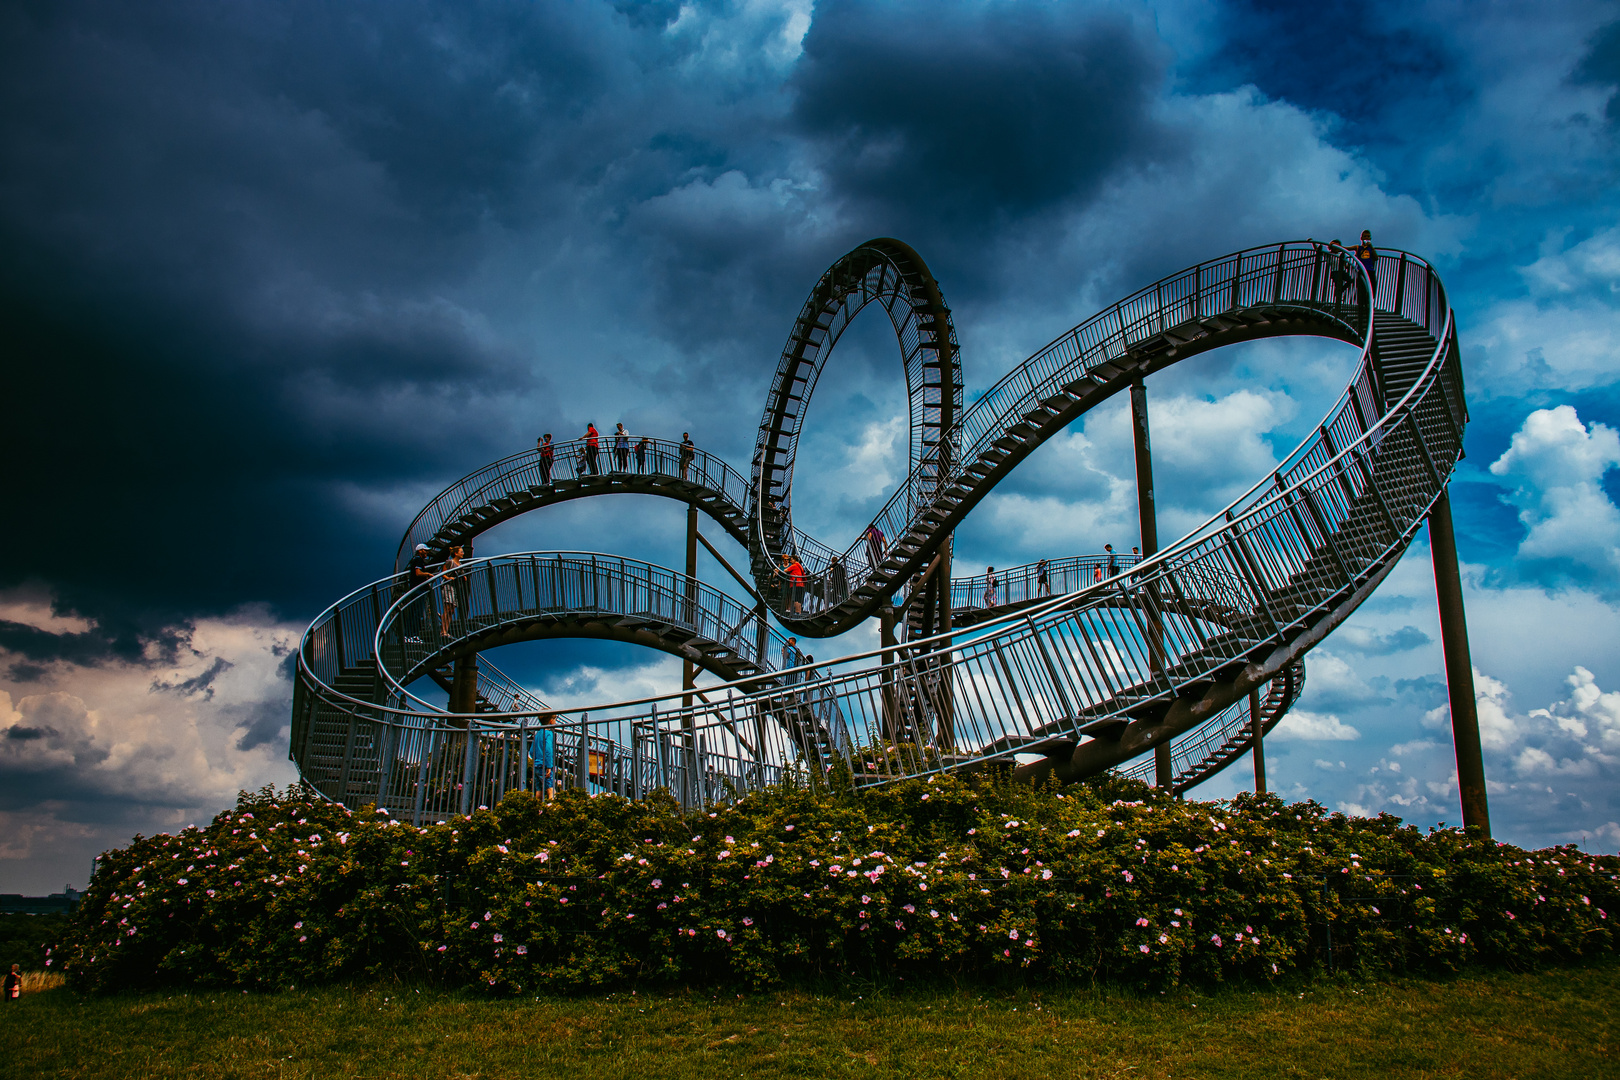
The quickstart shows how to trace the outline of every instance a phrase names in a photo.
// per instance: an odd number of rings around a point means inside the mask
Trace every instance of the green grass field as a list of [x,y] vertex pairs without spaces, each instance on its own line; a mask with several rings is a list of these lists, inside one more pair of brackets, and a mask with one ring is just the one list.
[[721,998],[695,994],[617,994],[607,998],[486,1001],[410,988],[333,989],[272,995],[165,994],[90,999],[55,989],[0,1009],[0,1070],[15,1077],[331,1077],[486,1078],[547,1076],[652,1078],[769,1077],[1142,1077],[1471,1078],[1620,1076],[1620,962],[1606,961],[1575,969],[1356,986],[1319,986],[1299,992],[1229,990],[1148,998],[1085,992],[1024,993],[918,992],[856,998],[784,993]]

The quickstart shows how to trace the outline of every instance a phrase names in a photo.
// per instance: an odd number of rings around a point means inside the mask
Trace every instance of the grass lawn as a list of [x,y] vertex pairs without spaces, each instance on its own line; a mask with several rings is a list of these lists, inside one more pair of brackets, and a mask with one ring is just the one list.
[[1609,960],[1574,969],[1282,992],[1237,990],[1147,997],[1086,992],[1004,994],[926,991],[858,998],[782,993],[720,998],[704,994],[617,994],[604,998],[486,1001],[412,988],[332,989],[271,995],[167,994],[92,999],[53,989],[0,1008],[0,1070],[15,1077],[407,1077],[413,1080],[550,1076],[655,1078],[862,1076],[1038,1078],[1077,1077],[1379,1077],[1620,1077],[1620,962]]

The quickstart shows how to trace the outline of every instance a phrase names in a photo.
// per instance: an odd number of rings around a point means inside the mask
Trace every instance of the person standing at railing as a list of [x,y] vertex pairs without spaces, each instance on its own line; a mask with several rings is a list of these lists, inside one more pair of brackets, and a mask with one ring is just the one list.
[[462,547],[458,545],[451,548],[449,557],[444,562],[442,571],[441,598],[442,605],[441,616],[441,637],[448,637],[450,632],[450,624],[458,604],[458,593],[460,574],[456,572],[462,561]]
[[1043,558],[1036,565],[1037,596],[1051,596],[1051,590],[1047,560]]
[[584,437],[585,443],[584,449],[585,462],[590,474],[594,476],[599,474],[599,433],[592,422],[588,422]]
[[638,441],[635,448],[636,460],[636,472],[645,474],[647,470],[647,455],[650,445],[650,439],[644,435]]
[[679,449],[679,478],[687,481],[690,467],[695,459],[695,445],[692,440],[689,432],[683,432],[682,440]]
[[1117,576],[1119,572],[1119,564],[1118,559],[1111,544],[1105,544],[1105,551],[1107,554],[1107,573],[1109,577]]
[[867,545],[870,565],[873,570],[877,569],[882,563],[886,553],[886,536],[874,521],[865,531],[863,535]]
[[783,554],[784,571],[788,585],[790,601],[793,613],[802,615],[802,605],[805,593],[806,575],[805,569],[796,555]]
[[535,770],[535,777],[542,800],[549,801],[553,795],[556,763],[555,714],[545,713],[539,716],[540,726],[536,731],[534,741],[530,748],[530,758]]
[[[408,580],[405,587],[410,590],[430,581],[435,576],[429,548],[425,543],[418,543],[407,565]],[[423,603],[427,610],[425,616],[419,616],[416,633],[420,636],[426,633],[426,628],[431,625],[435,613],[433,595],[431,589],[425,589],[423,593]]]
[[622,472],[629,472],[630,437],[623,423],[618,422],[614,438],[614,453],[617,471]]
[[839,556],[833,555],[827,574],[827,584],[829,592],[829,603],[833,606],[842,603],[846,596],[848,587],[846,571]]
[[[803,657],[797,647],[796,637],[789,637],[782,647],[782,667],[784,671],[800,666],[803,662]],[[798,680],[798,673],[790,673],[784,676],[784,684],[791,685]]]
[[542,485],[548,487],[551,483],[551,479],[555,453],[551,433],[545,433],[538,442],[539,463]]
[[1361,239],[1355,250],[1355,256],[1367,273],[1368,278],[1375,296],[1377,287],[1377,251],[1373,245],[1370,230],[1362,230]]
[[993,566],[987,566],[986,575],[986,584],[983,594],[983,606],[988,609],[998,605],[998,596],[997,591],[999,582]]

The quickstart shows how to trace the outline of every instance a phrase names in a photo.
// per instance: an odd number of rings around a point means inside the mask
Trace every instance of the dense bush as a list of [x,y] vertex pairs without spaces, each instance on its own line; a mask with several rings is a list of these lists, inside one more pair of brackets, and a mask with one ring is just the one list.
[[24,972],[41,970],[50,956],[50,948],[61,940],[68,924],[68,917],[66,913],[36,914],[7,913],[0,915],[0,971],[9,971],[11,964],[19,964]]
[[56,961],[78,987],[101,990],[169,983],[270,988],[352,978],[415,977],[496,992],[718,981],[758,986],[804,979],[932,977],[1105,980],[1148,987],[1348,969],[1358,974],[1451,971],[1475,962],[1520,966],[1615,951],[1620,859],[1561,848],[1529,852],[1449,829],[1423,833],[1392,818],[1354,819],[1270,797],[1241,796],[1229,803],[1113,798],[1097,789],[1037,790],[981,779],[938,778],[853,794],[779,790],[685,816],[664,794],[639,802],[569,793],[548,805],[519,792],[495,808],[420,829],[373,811],[354,813],[300,794],[261,791],[201,829],[137,840],[103,857]]

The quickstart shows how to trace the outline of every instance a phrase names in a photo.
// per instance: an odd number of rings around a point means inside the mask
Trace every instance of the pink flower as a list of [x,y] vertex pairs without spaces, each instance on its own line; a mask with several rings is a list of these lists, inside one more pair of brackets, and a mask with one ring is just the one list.
[[899,920],[895,920],[894,926],[898,930],[904,930],[904,924]]
[[914,905],[907,903],[909,904],[904,905],[903,910],[910,914],[915,914],[915,909]]
[[438,947],[437,951],[441,953],[447,951],[447,946],[442,945]]
[[1019,937],[1019,931],[1015,928],[1010,931],[1008,935],[1010,939],[1016,941]]
[[747,917],[745,916],[742,921],[744,926],[752,926],[754,921],[751,917]]
[[870,904],[871,900],[870,896],[863,894],[861,897],[861,903],[866,904]]
[[523,945],[518,945],[515,950],[517,955],[526,955],[528,951],[527,946]]
[[1163,944],[1167,943],[1169,939],[1167,934],[1161,934],[1159,938],[1159,943]]
[[1139,946],[1140,952],[1146,954],[1150,952],[1149,946],[1144,944]]
[[1128,884],[1134,881],[1134,877],[1130,871],[1126,870],[1127,871],[1122,871],[1122,875]]
[[725,930],[721,929],[716,931],[717,937],[723,940],[727,935]]
[[1217,934],[1211,936],[1210,940],[1218,947],[1222,947],[1223,943],[1222,938]]
[[493,935],[493,943],[500,943],[504,940],[502,934],[497,933]]
[[1149,925],[1149,920],[1144,917],[1139,917],[1136,921],[1136,925],[1140,927],[1145,927]]

